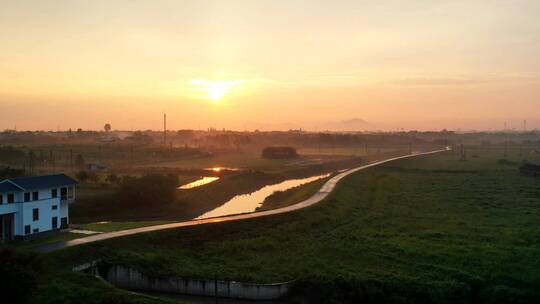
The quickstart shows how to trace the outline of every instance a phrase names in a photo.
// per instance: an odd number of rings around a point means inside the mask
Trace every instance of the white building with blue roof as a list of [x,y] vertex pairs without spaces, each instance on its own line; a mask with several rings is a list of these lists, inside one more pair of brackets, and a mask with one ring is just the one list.
[[56,230],[68,228],[69,220],[69,203],[73,201],[75,197],[75,188],[77,181],[70,177],[64,174],[57,174],[44,176],[22,177],[7,179],[0,182],[0,241],[6,241],[14,239],[29,239],[41,234]]

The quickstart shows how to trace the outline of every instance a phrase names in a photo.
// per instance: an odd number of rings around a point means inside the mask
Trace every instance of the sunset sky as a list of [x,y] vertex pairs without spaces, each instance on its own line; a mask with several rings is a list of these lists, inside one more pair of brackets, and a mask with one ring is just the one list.
[[242,129],[255,125],[280,128],[286,123],[318,131],[329,122],[362,118],[378,129],[501,129],[507,120],[509,127],[521,128],[525,118],[531,127],[540,128],[540,1],[419,1],[315,1],[276,0],[172,1],[75,1],[0,1],[0,129],[10,128],[51,130],[72,128],[99,129],[108,121],[116,129],[160,129],[162,113],[167,112],[171,129],[208,127]]

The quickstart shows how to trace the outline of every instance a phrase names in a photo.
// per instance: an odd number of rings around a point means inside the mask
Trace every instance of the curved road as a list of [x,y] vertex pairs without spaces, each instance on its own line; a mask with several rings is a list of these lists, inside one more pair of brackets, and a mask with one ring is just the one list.
[[345,171],[335,176],[325,183],[318,192],[308,199],[293,205],[276,209],[258,212],[195,220],[166,224],[130,229],[93,235],[72,240],[48,244],[38,247],[37,251],[44,252],[48,252],[78,245],[120,237],[142,233],[191,226],[230,221],[234,221],[261,217],[290,212],[308,207],[320,202],[328,196],[334,189],[337,183],[345,177],[358,171],[396,160],[447,151],[448,149],[413,154],[392,158],[372,163]]

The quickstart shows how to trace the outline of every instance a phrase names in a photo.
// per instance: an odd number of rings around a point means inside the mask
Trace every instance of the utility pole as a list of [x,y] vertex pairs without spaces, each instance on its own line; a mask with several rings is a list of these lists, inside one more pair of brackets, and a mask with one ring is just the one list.
[[55,160],[54,155],[52,150],[50,150],[49,153],[50,154],[49,157],[50,164],[52,167],[52,171],[55,172],[56,172],[55,164]]
[[130,167],[133,167],[134,160],[133,159],[133,145],[130,145]]
[[166,114],[164,114],[164,147],[168,146],[167,145],[167,128],[166,124],[167,122],[166,118]]
[[29,155],[29,165],[30,175],[34,175],[34,155],[33,150],[30,150]]
[[70,149],[70,169],[72,173],[73,171],[73,151],[74,150]]
[[460,160],[462,161],[466,161],[466,155],[465,151],[464,146],[462,143],[460,146],[460,153],[461,155]]

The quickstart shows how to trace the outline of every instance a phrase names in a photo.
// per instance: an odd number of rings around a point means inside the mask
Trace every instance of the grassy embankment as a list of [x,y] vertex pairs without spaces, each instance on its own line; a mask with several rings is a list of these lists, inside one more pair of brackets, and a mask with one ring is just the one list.
[[171,221],[137,221],[135,222],[102,222],[83,224],[78,227],[73,227],[76,228],[99,232],[109,232],[123,230],[132,229],[142,227],[158,225],[164,224],[171,223]]
[[280,208],[295,204],[305,200],[309,198],[320,190],[320,188],[331,178],[329,177],[325,178],[322,178],[318,180],[283,191],[274,192],[273,194],[266,198],[262,205],[256,209],[258,211],[262,211]]
[[95,277],[86,274],[76,273],[67,273],[60,277],[46,275],[39,278],[39,285],[29,303],[50,304],[56,303],[69,304],[101,304],[105,303],[124,304],[188,304],[188,301],[168,299],[164,297],[156,297],[122,290],[118,289],[103,281]]
[[281,167],[281,171],[263,171],[247,170],[223,174],[220,180],[213,182],[202,187],[177,191],[176,199],[165,204],[155,205],[151,202],[136,202],[128,208],[123,204],[118,203],[119,199],[115,197],[114,192],[105,192],[101,195],[92,195],[80,197],[77,203],[72,205],[71,222],[76,223],[87,223],[105,221],[171,221],[186,220],[191,219],[215,208],[237,195],[250,193],[266,185],[278,183],[287,179],[300,178],[337,171],[342,169],[354,167],[373,159],[395,155],[404,152],[389,152],[379,155],[374,155],[362,158],[348,158],[315,164]]
[[298,294],[312,301],[323,301],[331,298],[338,302],[370,301],[475,302],[513,302],[531,303],[539,300],[540,272],[540,224],[538,220],[540,204],[539,179],[520,175],[517,168],[521,160],[516,154],[509,156],[510,162],[500,161],[503,152],[480,150],[466,161],[459,161],[456,152],[398,161],[363,171],[348,177],[329,198],[319,205],[294,213],[234,223],[225,223],[133,236],[70,249],[47,256],[51,264],[58,264],[62,261],[82,261],[99,256],[113,263],[126,263],[155,276],[174,275],[189,277],[217,277],[242,281],[267,282],[298,280]]

